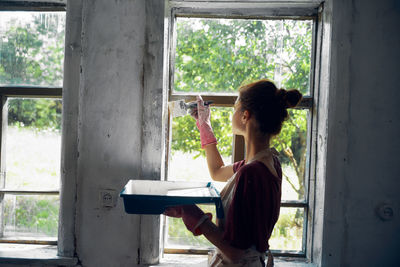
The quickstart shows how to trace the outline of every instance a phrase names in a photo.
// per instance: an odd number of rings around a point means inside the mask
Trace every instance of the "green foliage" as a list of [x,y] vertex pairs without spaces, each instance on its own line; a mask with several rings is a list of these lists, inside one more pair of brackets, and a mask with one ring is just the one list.
[[303,217],[304,213],[300,209],[286,208],[281,208],[281,213],[278,221],[274,228],[273,232],[269,241],[271,249],[292,250],[302,250],[302,240],[303,230],[302,226],[303,222]]
[[33,85],[60,86],[63,76],[62,69],[64,52],[65,17],[58,14],[50,13],[48,14],[39,14],[31,15],[31,18],[27,18],[26,15],[21,15],[29,22],[21,23],[16,19],[9,20],[4,27],[6,30],[5,34],[0,40],[0,61],[1,65],[0,72],[0,84],[7,85]]
[[200,19],[191,19],[178,18],[177,31],[174,90],[181,92],[236,92],[241,84],[263,78],[277,79],[281,78],[284,88],[297,88],[304,93],[308,93],[311,49],[311,23],[307,21],[282,20],[266,21],[230,20]]
[[12,26],[6,33],[7,38],[6,42],[2,37],[0,45],[0,60],[1,64],[0,73],[0,80],[2,84],[29,84],[40,78],[42,72],[38,63],[34,59],[38,53],[43,43],[39,38],[39,33],[35,31],[31,31],[26,28]]
[[38,129],[51,129],[60,130],[61,126],[61,114],[62,104],[61,100],[41,99],[30,99],[12,98],[8,100],[8,120],[9,125],[31,127]]
[[[265,35],[263,25],[260,21],[249,24],[246,20],[231,20],[230,23],[223,24],[216,20],[211,20],[181,19],[177,26],[177,55],[175,65],[175,90],[187,92],[236,92],[237,88],[246,80],[260,79],[273,71],[265,62],[265,58],[269,52],[260,48],[266,45],[266,40],[259,42]],[[261,53],[264,55],[256,57],[256,55]]]
[[[196,156],[205,155],[204,150],[200,149],[200,137],[199,132],[196,127],[195,120],[189,116],[182,117],[173,118],[172,125],[172,152],[177,151],[181,151],[191,153],[196,153]],[[217,139],[219,144],[220,153],[224,156],[229,156],[232,152],[232,135],[231,120],[233,109],[231,108],[211,108],[212,115],[211,122]]]
[[61,130],[62,100],[53,99],[35,98],[37,99],[29,98],[8,98],[8,125],[20,127],[28,127],[32,128],[36,130]]
[[58,229],[58,218],[59,202],[55,199],[47,197],[34,197],[36,198],[29,197],[13,196],[7,201],[5,201],[4,210],[5,225],[13,225],[17,230],[35,233],[42,233],[48,236],[56,236]]
[[[0,40],[0,85],[13,85],[23,86],[27,85],[40,86],[61,86],[63,75],[64,41],[64,34],[65,16],[58,13],[52,13],[29,15],[30,13],[18,16],[25,18],[25,22],[16,19],[12,19],[3,27],[7,30]],[[9,125],[19,125],[30,126],[37,129],[61,129],[61,101],[52,101],[41,99],[37,100],[29,99],[10,99],[9,104]]]
[[[274,137],[272,141],[272,145],[279,151],[283,151],[287,148],[293,148],[292,150],[296,151],[301,150],[301,147],[306,144],[301,143],[303,142],[298,143],[299,141],[300,135],[306,135],[307,125],[307,111],[303,110],[289,110],[289,116],[288,120],[284,123],[280,134]],[[282,157],[284,163],[288,163],[289,161],[287,157]],[[296,160],[300,161],[301,155],[296,155]]]

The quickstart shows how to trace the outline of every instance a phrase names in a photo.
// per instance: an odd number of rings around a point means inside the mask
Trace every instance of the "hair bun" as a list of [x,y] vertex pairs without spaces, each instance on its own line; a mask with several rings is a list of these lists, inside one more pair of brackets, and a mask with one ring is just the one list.
[[281,88],[282,89],[277,89],[276,93],[276,97],[279,103],[284,106],[286,107],[286,106],[287,91],[286,90]]
[[286,91],[287,90],[281,89],[278,91],[284,91],[284,93],[280,93],[283,102],[287,108],[292,108],[298,105],[302,98],[302,95],[298,90],[294,89]]

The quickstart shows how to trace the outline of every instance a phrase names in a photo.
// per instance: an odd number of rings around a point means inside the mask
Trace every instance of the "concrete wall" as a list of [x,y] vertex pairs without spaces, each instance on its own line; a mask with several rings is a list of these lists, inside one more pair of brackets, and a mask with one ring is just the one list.
[[[64,151],[72,157],[65,157],[64,183],[68,184],[64,197],[73,195],[67,208],[72,209],[75,203],[76,210],[64,215],[76,223],[64,233],[72,232],[66,248],[76,247],[76,253],[82,266],[135,266],[143,257],[138,255],[141,248],[149,256],[148,261],[157,257],[158,245],[143,238],[149,232],[153,233],[152,240],[158,237],[150,228],[158,226],[158,219],[125,214],[120,200],[114,208],[108,209],[100,207],[99,190],[106,189],[120,190],[129,179],[143,175],[155,180],[161,171],[158,167],[153,174],[150,170],[160,161],[152,156],[163,154],[158,145],[162,141],[154,125],[161,123],[161,110],[153,109],[162,103],[160,68],[155,71],[154,66],[162,64],[162,39],[156,29],[149,26],[155,17],[159,22],[165,5],[163,0],[151,1],[151,7],[143,0],[85,0],[81,1],[69,1],[71,15],[82,22],[79,32],[81,44],[71,37],[67,49],[71,49],[76,45],[74,53],[65,61],[76,65],[76,57],[79,57],[78,80],[66,88],[64,104],[68,103],[63,125],[70,125],[63,133],[73,137],[66,140]],[[326,52],[330,61],[327,87],[321,88],[328,91],[328,136],[326,146],[326,177],[317,177],[317,183],[322,182],[325,193],[321,239],[318,249],[321,257],[315,259],[324,266],[395,266],[396,252],[400,246],[399,167],[399,119],[396,102],[399,97],[400,41],[399,30],[400,8],[396,1],[328,0],[325,4],[327,15],[331,46]],[[381,203],[389,203],[394,211],[394,219],[384,222],[376,216],[375,209]]]
[[[102,209],[99,202],[99,189],[113,189],[118,192],[130,177],[140,176],[141,146],[142,90],[144,35],[144,1],[84,1],[83,10],[82,39],[82,72],[80,90],[79,148],[77,206],[76,228],[77,252],[81,261],[84,266],[111,266],[117,262],[122,266],[135,263],[138,245],[138,216],[126,216],[120,201],[115,209]],[[139,27],[131,27],[127,25],[136,25]]]
[[[400,133],[400,117],[398,113],[398,102],[400,98],[400,54],[399,50],[400,44],[400,2],[393,0],[380,1],[344,0],[337,0],[326,3],[332,14],[332,42],[329,110],[328,135],[324,229],[322,266],[398,266],[398,250],[400,246],[400,171],[399,167]],[[385,221],[376,216],[376,209],[383,203],[389,204],[395,214],[392,220]]]
[[[62,224],[60,234],[61,239],[59,250],[61,255],[74,256],[70,249],[74,247],[81,266],[135,266],[144,259],[150,262],[158,261],[158,231],[153,233],[154,228],[159,229],[159,216],[147,216],[129,215],[124,212],[123,204],[118,194],[129,179],[140,179],[142,172],[142,164],[149,167],[143,171],[151,179],[160,178],[161,154],[161,138],[157,139],[154,135],[160,136],[158,131],[154,131],[153,125],[161,123],[162,83],[163,1],[158,2],[159,10],[152,11],[152,1],[85,0],[68,2],[67,27],[76,32],[67,32],[66,43],[66,62],[65,66],[66,78],[64,85],[64,114],[63,181],[66,186],[62,191],[63,207],[65,211],[61,212]],[[100,201],[101,190],[113,190],[118,200],[114,208],[103,208]],[[153,25],[160,23],[157,29],[146,24],[146,18]],[[147,170],[155,164],[159,167],[151,173]],[[151,20],[146,17],[146,10],[152,14]],[[149,105],[145,105],[143,101],[149,101]],[[161,66],[153,68],[154,63]],[[153,106],[161,106],[154,110]],[[146,242],[142,241],[142,233]]]
[[118,201],[117,208],[108,209],[102,208],[99,201],[99,193],[101,189],[112,189],[119,193],[129,178],[139,177],[141,169],[141,127],[142,123],[143,69],[145,37],[145,8],[144,1],[128,1],[88,0],[83,2],[82,47],[80,95],[78,179],[77,195],[76,244],[77,253],[83,266],[114,266],[117,261],[120,266],[136,264],[139,238],[139,216],[130,216],[124,213],[122,202]]

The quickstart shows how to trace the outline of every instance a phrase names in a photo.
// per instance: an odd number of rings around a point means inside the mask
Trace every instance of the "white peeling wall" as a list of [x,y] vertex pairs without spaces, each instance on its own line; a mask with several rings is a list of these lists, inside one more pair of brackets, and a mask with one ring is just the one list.
[[[334,0],[333,5],[332,42],[332,67],[330,103],[328,158],[326,184],[323,253],[322,266],[399,266],[400,230],[400,119],[399,111],[400,91],[400,2],[395,0],[375,1],[353,0]],[[386,215],[390,215],[390,208],[394,217],[385,221],[378,216],[376,210],[383,204],[387,204]]]
[[80,86],[79,146],[76,230],[76,247],[78,256],[83,266],[132,266],[136,265],[139,240],[139,216],[126,214],[123,210],[123,202],[119,199],[116,207],[110,209],[102,208],[99,199],[99,191],[103,189],[113,189],[118,194],[129,178],[139,177],[141,166],[142,100],[143,90],[143,63],[145,39],[145,1],[123,0],[83,0],[81,79]]
[[[351,55],[350,106],[350,114],[348,150],[349,170],[346,185],[346,198],[345,231],[346,253],[344,263],[349,266],[398,266],[398,255],[400,247],[400,117],[399,109],[400,91],[400,1],[368,1],[356,0],[353,6],[353,14],[354,20]],[[387,204],[395,214],[392,219],[384,221],[376,215],[376,209],[383,204]]]

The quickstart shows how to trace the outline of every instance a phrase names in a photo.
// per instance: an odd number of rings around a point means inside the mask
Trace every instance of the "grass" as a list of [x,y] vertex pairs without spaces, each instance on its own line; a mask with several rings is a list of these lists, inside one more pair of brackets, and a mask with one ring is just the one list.
[[6,141],[6,187],[18,189],[36,189],[44,187],[54,189],[59,189],[60,183],[61,133],[54,131],[39,131],[21,127],[9,126],[7,130]]
[[[18,127],[14,126],[8,126],[6,138],[6,188],[19,190],[40,189],[49,189],[58,190],[60,186],[60,158],[61,136],[59,132],[55,131],[40,131],[29,128]],[[57,237],[59,204],[59,196],[33,195],[21,195],[8,194],[4,197],[3,204],[4,236],[10,236],[53,237]]]

